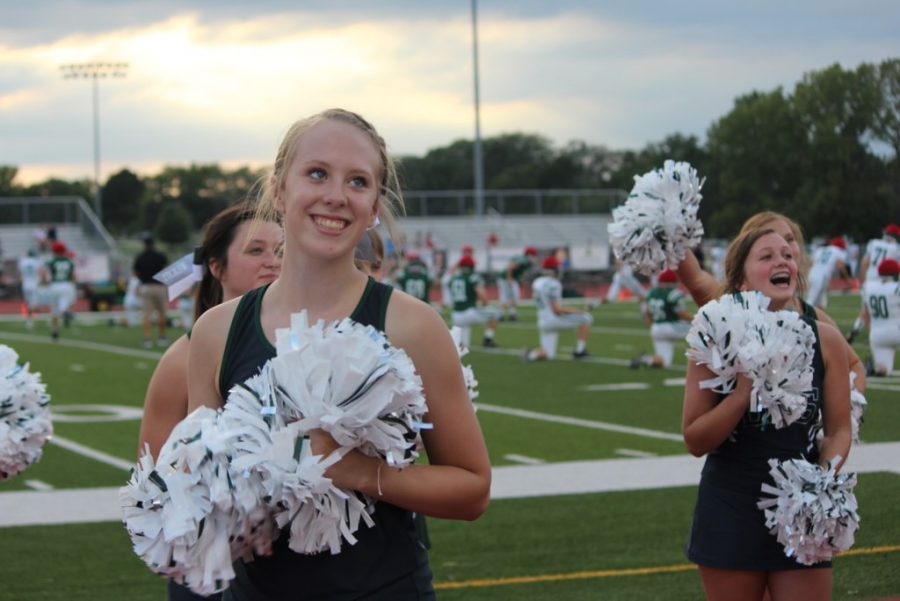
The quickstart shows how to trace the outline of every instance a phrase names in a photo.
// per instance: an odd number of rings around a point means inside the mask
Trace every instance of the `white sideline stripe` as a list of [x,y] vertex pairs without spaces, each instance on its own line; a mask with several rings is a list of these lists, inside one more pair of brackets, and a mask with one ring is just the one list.
[[[561,347],[557,356],[553,361],[576,361],[580,363],[592,363],[621,366],[628,366],[630,362],[627,360],[602,357],[592,355],[581,359],[575,359],[562,352],[566,350],[572,351],[572,346],[566,349]],[[469,350],[489,354],[508,355],[522,357],[524,349],[498,348],[485,348],[476,346]]]
[[[491,499],[504,499],[643,490],[697,485],[704,459],[688,455],[569,462],[522,466],[505,466],[493,468]],[[0,527],[122,521],[117,487],[91,489],[73,489],[49,491],[20,491],[0,493]],[[850,458],[844,469],[858,473],[889,472],[900,475],[900,442],[860,444],[851,451]]]
[[143,350],[120,346],[77,340],[70,340],[63,338],[53,341],[46,336],[42,336],[30,334],[23,334],[0,331],[0,340],[6,339],[17,340],[26,342],[99,351],[106,352],[121,356],[123,355],[156,360],[162,357],[162,353]]
[[[624,491],[645,490],[698,485],[704,459],[686,455],[660,457],[553,463],[536,466],[506,466],[493,469],[491,499],[503,499]],[[900,442],[861,444],[853,448],[844,470],[860,473],[890,472],[900,476]]]
[[686,382],[686,378],[670,378],[664,379],[663,383],[665,386],[680,387],[685,386]]
[[603,430],[659,439],[681,442],[683,441],[682,435],[636,427],[625,426],[617,424],[564,416],[555,415],[481,403],[475,403],[479,411],[484,411],[510,415],[523,418]]
[[629,449],[620,448],[615,450],[616,454],[628,457],[638,457],[640,458],[655,457],[658,455],[655,453],[644,451]]
[[108,465],[122,469],[126,471],[130,471],[136,462],[129,462],[101,451],[96,450],[71,440],[54,435],[50,440],[51,443],[61,447],[72,452]]
[[[598,333],[617,334],[627,336],[640,337],[650,339],[650,334],[649,328],[618,328],[610,327],[596,326],[590,328],[590,333]],[[503,322],[499,328],[502,333],[502,329],[532,329],[536,328],[536,322],[530,321],[520,321],[518,322]]]
[[511,462],[529,465],[537,465],[546,463],[544,460],[537,458],[522,455],[518,454],[507,454],[503,457]]
[[633,383],[596,384],[588,385],[583,387],[583,390],[592,392],[613,391],[636,390],[645,390],[650,388],[650,384],[641,382],[637,382]]
[[869,378],[867,381],[867,389],[881,390],[886,391],[900,391],[900,384],[896,385],[886,385],[879,382],[872,382],[873,378]]
[[34,490],[43,491],[47,491],[55,489],[53,486],[47,483],[40,480],[34,479],[24,480],[25,485]]

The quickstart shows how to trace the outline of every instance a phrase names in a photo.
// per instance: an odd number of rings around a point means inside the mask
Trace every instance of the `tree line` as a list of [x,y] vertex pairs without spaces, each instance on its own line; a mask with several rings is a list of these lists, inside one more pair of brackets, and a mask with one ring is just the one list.
[[[709,236],[730,238],[748,216],[761,210],[776,210],[797,219],[809,237],[846,234],[860,241],[876,236],[887,222],[900,220],[900,59],[890,59],[877,64],[864,63],[852,70],[836,65],[808,73],[788,92],[780,87],[767,92],[753,91],[736,99],[730,111],[710,125],[704,143],[695,136],[673,133],[639,150],[617,150],[577,139],[557,148],[544,135],[511,132],[482,140],[486,189],[525,189],[631,188],[634,176],[658,167],[668,158],[690,162],[705,179],[701,217]],[[246,167],[228,170],[214,163],[165,167],[160,173],[141,177],[126,168],[110,176],[102,187],[104,225],[118,236],[142,231],[155,231],[165,242],[182,243],[215,213],[250,193],[263,173]],[[456,190],[473,188],[473,140],[458,140],[420,156],[399,157],[401,178],[406,190]],[[0,165],[0,196],[36,196],[75,195],[92,199],[90,180],[69,181],[53,178],[27,187],[15,184],[16,167]]]

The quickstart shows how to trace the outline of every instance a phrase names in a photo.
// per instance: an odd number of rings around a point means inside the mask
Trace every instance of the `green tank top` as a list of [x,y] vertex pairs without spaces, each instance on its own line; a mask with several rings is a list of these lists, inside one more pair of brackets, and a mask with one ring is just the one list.
[[[245,294],[241,299],[232,320],[223,356],[219,378],[219,390],[225,397],[232,387],[257,374],[260,367],[268,360],[276,355],[276,350],[263,332],[260,320],[260,313],[262,300],[269,284]],[[371,325],[380,331],[384,331],[386,311],[393,288],[369,278],[363,293],[350,318],[364,325]]]
[[[256,558],[248,563],[238,560],[234,567],[236,575],[224,598],[235,601],[290,600],[298,599],[347,601],[366,598],[415,599],[420,597],[390,592],[400,582],[425,579],[425,586],[430,587],[430,581],[427,552],[419,542],[412,513],[385,502],[377,502],[372,516],[375,522],[371,528],[364,525],[355,533],[357,544],[344,543],[339,554],[324,553],[313,555],[298,554],[288,547],[289,533],[286,528],[273,546],[271,555]],[[220,371],[220,389],[224,394],[235,385],[256,374],[265,362],[276,355],[276,350],[264,335],[260,322],[260,308],[267,286],[244,294],[232,320]],[[386,311],[393,288],[370,278],[357,306],[349,317],[359,323],[384,331]]]

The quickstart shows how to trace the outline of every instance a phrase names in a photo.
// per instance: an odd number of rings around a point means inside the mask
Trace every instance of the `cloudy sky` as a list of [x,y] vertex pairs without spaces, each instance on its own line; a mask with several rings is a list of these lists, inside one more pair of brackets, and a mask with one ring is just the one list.
[[[53,175],[68,178],[93,176],[92,82],[64,78],[60,65],[99,62],[128,62],[126,78],[99,80],[102,179],[123,167],[152,174],[167,164],[218,162],[226,166],[268,164],[291,121],[334,105],[359,111],[377,126],[395,154],[417,154],[474,135],[471,5],[470,0],[261,0],[257,2],[230,0],[3,0],[0,22],[0,163],[19,167],[18,183],[27,183]],[[482,0],[478,1],[482,135],[522,132],[544,135],[558,145],[577,139],[618,149],[640,147],[675,132],[704,136],[709,125],[730,110],[736,97],[754,90],[791,89],[804,74],[838,62],[846,68],[900,56],[900,8],[895,0],[757,0],[750,2],[711,0]]]

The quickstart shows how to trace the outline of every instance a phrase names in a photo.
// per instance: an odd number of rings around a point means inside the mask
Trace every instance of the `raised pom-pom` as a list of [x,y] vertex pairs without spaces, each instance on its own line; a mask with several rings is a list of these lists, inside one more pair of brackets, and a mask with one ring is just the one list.
[[10,347],[0,344],[0,482],[20,473],[40,459],[44,445],[50,438],[53,431],[49,406],[50,400],[39,373],[30,373],[28,364],[18,365],[18,354]]
[[700,191],[704,180],[699,179],[696,171],[689,163],[666,160],[663,167],[635,177],[635,184],[625,204],[612,210],[613,220],[608,226],[610,242],[617,257],[645,275],[654,275],[668,268],[675,269],[684,258],[687,251],[700,243],[704,230],[698,216],[699,205],[702,198]]
[[856,482],[856,474],[836,473],[834,467],[841,461],[839,456],[825,469],[802,459],[785,460],[769,459],[770,471],[776,486],[764,482],[761,486],[762,491],[773,496],[760,498],[757,506],[764,511],[766,526],[782,545],[786,556],[795,558],[800,564],[809,565],[830,560],[837,554],[848,549],[853,545],[860,520],[856,498],[853,492]]

